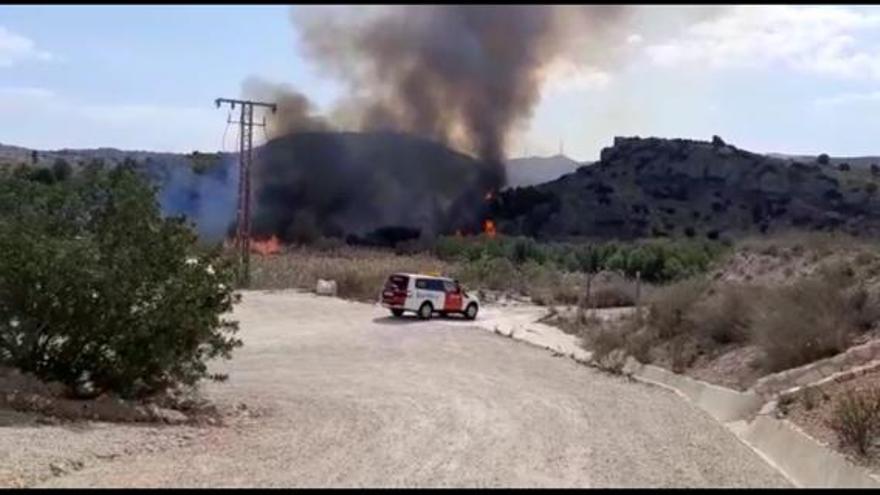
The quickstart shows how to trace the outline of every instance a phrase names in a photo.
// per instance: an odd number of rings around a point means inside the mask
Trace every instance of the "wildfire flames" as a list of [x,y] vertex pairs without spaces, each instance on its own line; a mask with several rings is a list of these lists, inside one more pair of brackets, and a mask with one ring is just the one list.
[[[483,221],[483,232],[490,238],[494,238],[496,235],[496,228],[495,224],[493,220],[488,218]],[[484,201],[488,203],[493,200],[494,196],[494,192],[491,190],[487,191],[484,197]]]
[[483,231],[488,237],[493,238],[496,236],[496,229],[494,221],[490,219],[486,219],[483,223]]
[[251,242],[251,251],[263,255],[278,254],[281,250],[281,244],[279,239],[274,234],[269,238],[264,240],[254,239]]

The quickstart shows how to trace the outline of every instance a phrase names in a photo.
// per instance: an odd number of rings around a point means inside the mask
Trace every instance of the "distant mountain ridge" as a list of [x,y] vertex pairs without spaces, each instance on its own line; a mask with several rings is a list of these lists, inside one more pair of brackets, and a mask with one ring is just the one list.
[[225,155],[232,155],[232,153],[190,153],[158,152],[139,150],[122,150],[108,147],[84,149],[35,150],[28,148],[0,143],[0,166],[5,165],[32,164],[32,157],[33,151],[37,152],[37,160],[36,165],[41,166],[51,165],[58,159],[64,160],[74,166],[94,160],[102,160],[110,164],[122,163],[126,158],[142,162],[149,161],[162,162],[166,165],[178,165],[191,164],[193,157],[198,155],[219,157]]
[[[106,147],[100,148],[80,149],[37,150],[37,165],[51,165],[56,159],[62,159],[75,165],[79,162],[86,162],[96,159],[100,159],[112,164],[122,163],[126,158],[142,162],[147,161],[162,162],[164,166],[171,165],[184,165],[191,164],[193,153],[154,152],[138,150],[132,151]],[[574,171],[583,164],[563,155],[557,155],[549,157],[541,157],[535,156],[510,159],[505,164],[508,179],[507,187],[519,187],[533,185],[553,180],[563,175]],[[33,149],[0,143],[0,166],[23,163],[30,165]],[[201,155],[226,156],[235,155],[235,153],[210,153],[206,152]]]

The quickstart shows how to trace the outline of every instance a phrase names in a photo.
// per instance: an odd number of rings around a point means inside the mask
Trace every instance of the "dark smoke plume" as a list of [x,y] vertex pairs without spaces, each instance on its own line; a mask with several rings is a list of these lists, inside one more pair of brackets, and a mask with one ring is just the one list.
[[[254,173],[255,235],[275,234],[289,242],[318,235],[365,234],[385,226],[400,226],[431,234],[473,229],[485,217],[484,193],[504,187],[504,153],[512,134],[527,124],[556,63],[577,67],[606,68],[620,63],[628,31],[624,21],[636,9],[614,6],[443,6],[337,7],[296,7],[292,18],[305,53],[318,69],[344,83],[346,94],[331,114],[321,116],[306,96],[291,87],[251,78],[243,86],[244,97],[278,102],[278,114],[267,116],[269,144],[258,150]],[[189,210],[213,232],[232,218],[237,170],[201,179],[187,174],[171,177],[163,202],[175,211]],[[224,190],[221,219],[200,213],[207,210],[196,198],[215,198],[204,189]],[[478,158],[455,156],[436,142]],[[430,140],[435,146],[410,140],[413,134]]]
[[598,6],[447,6],[405,6],[362,8],[317,7],[296,9],[293,18],[307,55],[322,69],[348,83],[356,104],[362,130],[391,130],[419,134],[476,155],[489,165],[495,189],[504,184],[503,158],[509,132],[527,121],[539,99],[545,69],[560,57],[569,56],[589,35],[597,42],[623,11],[620,7]]
[[309,99],[289,85],[273,83],[254,77],[245,80],[242,85],[242,93],[247,98],[263,101],[269,101],[277,104],[277,109],[275,115],[267,114],[267,137],[272,138],[300,132],[317,132],[333,130],[325,118],[316,113],[313,105]]

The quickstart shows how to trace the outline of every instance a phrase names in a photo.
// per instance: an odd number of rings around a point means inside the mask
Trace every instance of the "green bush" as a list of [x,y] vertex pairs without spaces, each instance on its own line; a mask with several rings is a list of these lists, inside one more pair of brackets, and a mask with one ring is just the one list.
[[539,263],[544,263],[547,257],[545,251],[541,249],[539,245],[532,239],[523,237],[519,237],[514,239],[508,246],[508,256],[511,261],[517,264],[521,264],[529,261],[533,261]]
[[596,272],[604,270],[617,271],[633,279],[638,272],[645,282],[660,283],[683,279],[707,271],[712,263],[726,248],[722,244],[704,241],[657,239],[623,244],[615,242],[591,243],[540,243],[530,238],[499,236],[495,238],[454,236],[438,238],[433,247],[433,253],[443,260],[466,261],[475,261],[485,258],[504,258],[516,265],[522,265],[528,262],[554,266],[572,272]]
[[464,263],[456,272],[454,276],[466,285],[494,290],[510,290],[519,288],[519,280],[517,268],[506,258],[492,258],[484,256],[478,260]]
[[129,167],[107,168],[92,166],[64,181],[47,183],[14,176],[0,182],[0,363],[33,373],[44,380],[65,383],[74,394],[113,392],[126,397],[153,393],[176,383],[193,384],[208,375],[205,362],[213,357],[227,357],[241,342],[233,337],[238,324],[220,317],[234,306],[233,270],[216,249],[208,251],[199,247],[195,233],[181,218],[162,219],[152,190]]

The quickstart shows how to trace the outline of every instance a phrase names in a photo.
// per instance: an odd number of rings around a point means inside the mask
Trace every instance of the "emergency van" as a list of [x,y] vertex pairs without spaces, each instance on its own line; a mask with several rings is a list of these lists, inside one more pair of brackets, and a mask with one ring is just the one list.
[[396,273],[389,276],[382,292],[381,299],[382,306],[389,308],[394,317],[400,317],[407,311],[416,313],[421,319],[430,319],[436,312],[442,315],[453,314],[462,314],[468,319],[475,319],[479,310],[479,301],[473,296],[464,291],[457,281],[449,278],[411,273]]

